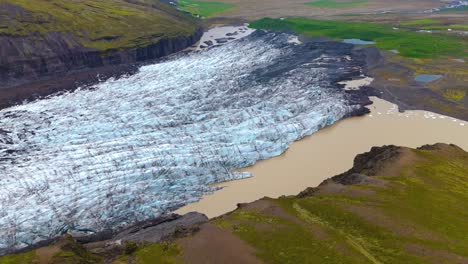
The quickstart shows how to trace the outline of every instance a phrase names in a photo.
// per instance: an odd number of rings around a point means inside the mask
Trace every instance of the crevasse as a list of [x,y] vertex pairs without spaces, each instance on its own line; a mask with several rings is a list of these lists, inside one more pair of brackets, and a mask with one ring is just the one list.
[[358,107],[350,105],[343,90],[336,85],[329,76],[346,72],[346,56],[328,55],[300,45],[288,42],[288,34],[258,32],[241,40],[205,51],[180,55],[163,62],[142,67],[137,74],[118,79],[111,79],[91,87],[5,109],[0,111],[0,243],[0,249],[23,246],[56,236],[68,230],[100,230],[117,227],[156,216],[190,202],[196,201],[204,194],[216,190],[209,184],[251,176],[246,173],[231,172],[237,168],[248,166],[261,159],[265,159],[281,154],[290,143],[338,120]]

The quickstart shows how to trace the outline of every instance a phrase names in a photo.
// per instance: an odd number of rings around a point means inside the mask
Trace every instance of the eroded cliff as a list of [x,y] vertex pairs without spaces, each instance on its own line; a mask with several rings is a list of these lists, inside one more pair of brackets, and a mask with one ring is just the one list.
[[6,107],[19,101],[45,95],[65,89],[70,89],[78,83],[94,78],[99,73],[109,75],[130,70],[129,64],[158,58],[181,50],[195,43],[200,37],[202,32],[198,23],[195,19],[157,1],[149,0],[60,1],[0,0],[0,108]]

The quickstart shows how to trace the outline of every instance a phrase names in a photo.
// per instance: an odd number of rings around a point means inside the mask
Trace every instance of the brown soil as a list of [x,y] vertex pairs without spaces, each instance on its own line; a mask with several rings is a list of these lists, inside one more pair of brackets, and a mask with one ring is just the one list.
[[[241,206],[243,209],[250,210],[260,213],[262,215],[270,216],[285,219],[301,225],[305,226],[310,229],[314,236],[320,239],[328,239],[330,236],[324,229],[318,226],[309,224],[305,222],[293,215],[286,212],[277,204],[271,200],[267,198],[250,203]],[[273,228],[270,224],[267,228]]]
[[396,160],[390,164],[388,164],[382,168],[381,169],[378,173],[378,175],[393,176],[398,176],[401,174],[402,168],[408,166],[409,164],[413,164],[419,160],[417,156],[414,152],[414,151],[409,148],[399,148],[401,149],[400,154],[397,160]]
[[51,261],[53,256],[60,251],[60,246],[59,244],[51,246],[40,248],[36,250],[36,254],[38,257],[38,264],[47,264]]
[[432,248],[425,247],[421,245],[411,244],[406,246],[406,250],[411,253],[418,255],[424,258],[429,262],[434,263],[449,263],[468,264],[468,258],[463,256],[458,255],[453,253],[441,250],[435,250]]
[[391,230],[396,234],[403,236],[415,237],[416,238],[427,241],[439,241],[441,240],[440,236],[434,234],[427,230],[423,230],[417,229],[409,223],[404,223],[400,218],[398,221],[382,213],[379,209],[375,208],[365,205],[347,205],[345,209],[350,212],[362,218],[368,222],[384,228],[387,230]]
[[182,250],[185,263],[200,264],[214,264],[218,263],[231,264],[236,264],[240,263],[247,264],[258,264],[262,262],[255,257],[254,254],[255,250],[239,238],[228,231],[220,229],[212,224],[204,224],[200,227],[200,231],[193,236],[181,239],[178,243]]

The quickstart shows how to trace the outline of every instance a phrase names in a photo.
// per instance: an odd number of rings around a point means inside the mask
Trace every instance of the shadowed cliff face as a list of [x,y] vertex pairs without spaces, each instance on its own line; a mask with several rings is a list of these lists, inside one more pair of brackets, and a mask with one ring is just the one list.
[[[39,79],[69,72],[75,70],[85,70],[90,68],[94,68],[139,62],[159,58],[181,50],[191,45],[197,41],[201,35],[201,31],[196,31],[191,35],[162,38],[153,43],[140,47],[132,47],[120,50],[116,49],[102,51],[81,46],[68,34],[55,33],[48,33],[37,40],[15,36],[0,36],[0,78],[3,88]],[[75,43],[78,46],[68,46],[70,41]],[[28,53],[28,51],[34,51],[34,53]]]
[[[181,50],[195,43],[200,37],[202,32],[196,20],[156,1],[126,1],[122,0],[112,1],[108,0],[100,1],[31,1],[21,0],[17,1],[1,0],[0,5],[0,109],[25,99],[31,99],[39,95],[44,96],[60,90],[73,88],[74,82],[86,80],[92,75],[103,72],[109,74],[122,71],[124,65],[159,58]],[[40,80],[53,77],[64,78],[65,74],[69,76],[68,80],[58,81],[53,88],[44,85]]]

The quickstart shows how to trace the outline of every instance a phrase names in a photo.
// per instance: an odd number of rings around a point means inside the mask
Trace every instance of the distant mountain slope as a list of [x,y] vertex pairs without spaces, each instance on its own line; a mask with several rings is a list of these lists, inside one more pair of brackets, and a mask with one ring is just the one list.
[[[193,212],[175,220],[161,220],[162,224],[142,224],[122,233],[112,241],[84,244],[85,248],[68,237],[52,246],[23,254],[0,257],[0,263],[32,263],[40,258],[46,263],[245,263],[446,263],[468,263],[468,231],[466,203],[468,199],[468,153],[454,145],[436,144],[414,149],[393,146],[375,147],[369,152],[356,156],[352,170],[325,181],[318,188],[309,188],[298,195],[276,199],[265,198],[252,203],[242,204],[235,211],[208,221]],[[161,243],[135,242],[130,241],[161,241]],[[116,246],[116,241],[124,241],[123,246]]]
[[182,49],[194,43],[200,35],[200,28],[195,19],[155,0],[68,0],[64,1],[54,0],[0,0],[0,89],[30,80],[52,75],[65,73],[71,70],[79,70],[103,66],[123,64],[157,58]]

